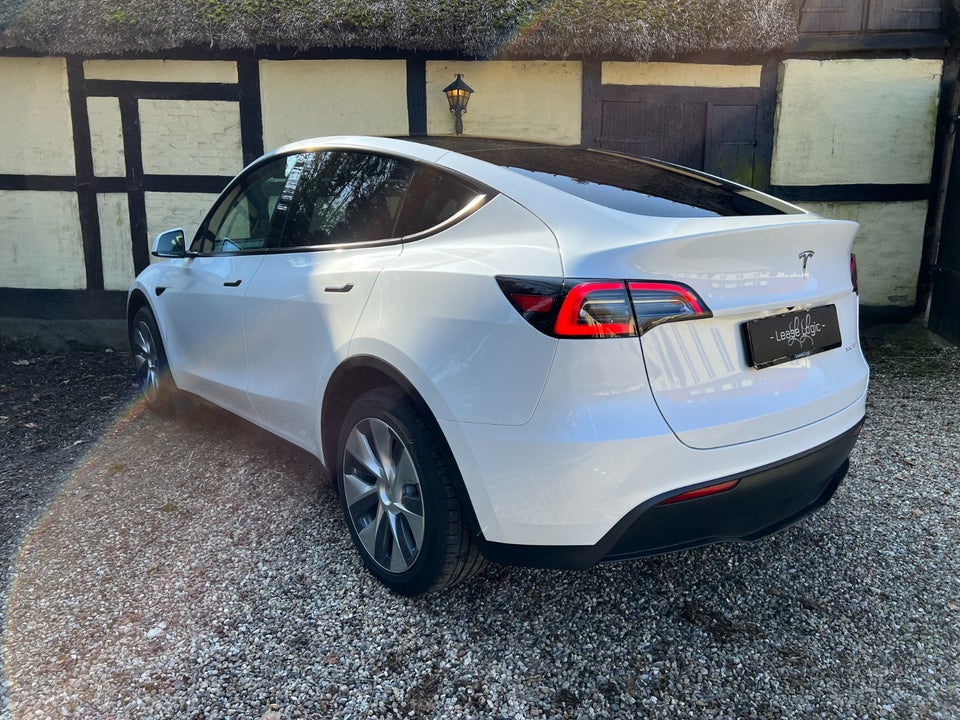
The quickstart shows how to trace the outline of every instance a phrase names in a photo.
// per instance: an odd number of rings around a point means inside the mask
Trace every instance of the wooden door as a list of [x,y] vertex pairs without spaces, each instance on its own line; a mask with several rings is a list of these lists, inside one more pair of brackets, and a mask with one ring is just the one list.
[[745,88],[645,87],[605,86],[601,89],[600,131],[598,141],[600,147],[671,162],[712,173],[751,186],[764,186],[767,174],[761,171],[763,160],[758,152],[758,121],[759,89]]
[[960,343],[960,142],[955,142],[941,229],[938,257],[933,269],[931,301],[928,325],[930,330],[954,342]]
[[757,159],[757,105],[725,105],[710,103],[707,108],[706,137],[704,164],[703,169],[710,173],[736,181],[749,186],[755,186],[755,174]]

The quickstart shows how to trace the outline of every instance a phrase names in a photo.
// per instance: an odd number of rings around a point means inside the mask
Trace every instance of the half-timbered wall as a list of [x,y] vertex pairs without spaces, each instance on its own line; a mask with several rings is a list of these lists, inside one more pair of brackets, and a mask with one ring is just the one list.
[[862,225],[854,247],[861,264],[861,297],[867,306],[914,308],[931,190],[931,176],[942,61],[928,59],[876,58],[814,60],[792,57],[782,63],[771,174],[772,191],[824,216],[857,221]]
[[[229,178],[264,151],[302,137],[342,133],[391,135],[451,133],[453,123],[441,90],[459,72],[476,91],[464,120],[466,133],[575,143],[660,157],[767,189],[824,215],[858,220],[862,227],[857,243],[864,306],[913,308],[924,249],[942,55],[928,35],[924,0],[916,0],[893,31],[864,36],[877,22],[890,24],[894,5],[879,0],[812,2],[806,4],[805,27],[816,27],[786,57],[702,59],[696,62],[550,61],[474,61],[368,53],[361,57],[314,55],[177,54],[177,58],[99,59],[0,56],[0,298],[0,316],[57,320],[89,317],[122,318],[126,287],[135,273],[149,263],[149,239],[163,229],[183,224],[190,233]],[[855,56],[850,43],[870,46],[881,35],[896,47]],[[910,32],[921,34],[928,47],[918,54],[902,52]],[[837,53],[822,49],[839,42]]]

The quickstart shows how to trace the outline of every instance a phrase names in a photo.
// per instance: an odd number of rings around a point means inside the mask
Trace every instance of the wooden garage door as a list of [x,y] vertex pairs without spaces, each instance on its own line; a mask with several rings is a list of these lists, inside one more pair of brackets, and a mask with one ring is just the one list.
[[938,258],[933,270],[931,302],[928,323],[929,329],[954,342],[960,343],[960,142],[955,142],[940,237]]
[[758,136],[760,129],[758,119],[759,89],[749,89],[603,86],[602,92],[600,147],[646,156],[684,165],[729,178],[754,187],[763,186],[767,174],[762,166],[763,159],[758,151]]

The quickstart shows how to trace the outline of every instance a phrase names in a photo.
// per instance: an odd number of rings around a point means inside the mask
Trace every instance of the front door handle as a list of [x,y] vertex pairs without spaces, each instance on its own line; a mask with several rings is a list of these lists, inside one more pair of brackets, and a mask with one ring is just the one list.
[[352,290],[355,284],[352,283],[348,283],[344,285],[339,287],[329,286],[325,288],[325,292],[336,293],[346,293]]
[[230,282],[225,282],[222,284],[226,287],[239,287],[242,281],[241,279],[237,279],[237,280]]

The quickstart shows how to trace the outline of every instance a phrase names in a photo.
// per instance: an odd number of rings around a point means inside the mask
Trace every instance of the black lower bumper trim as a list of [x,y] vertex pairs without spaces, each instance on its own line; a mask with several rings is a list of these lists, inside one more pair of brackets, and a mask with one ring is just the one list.
[[[850,455],[862,426],[862,421],[836,438],[816,448],[778,463],[738,475],[724,477],[654,497],[631,511],[593,546],[539,546],[498,543],[480,539],[480,548],[487,558],[500,564],[562,569],[584,569],[596,564],[670,552],[721,541],[751,541],[783,529],[808,515],[828,502],[847,473]],[[731,480],[738,480],[736,487],[722,493],[664,505],[662,501],[689,490]]]

